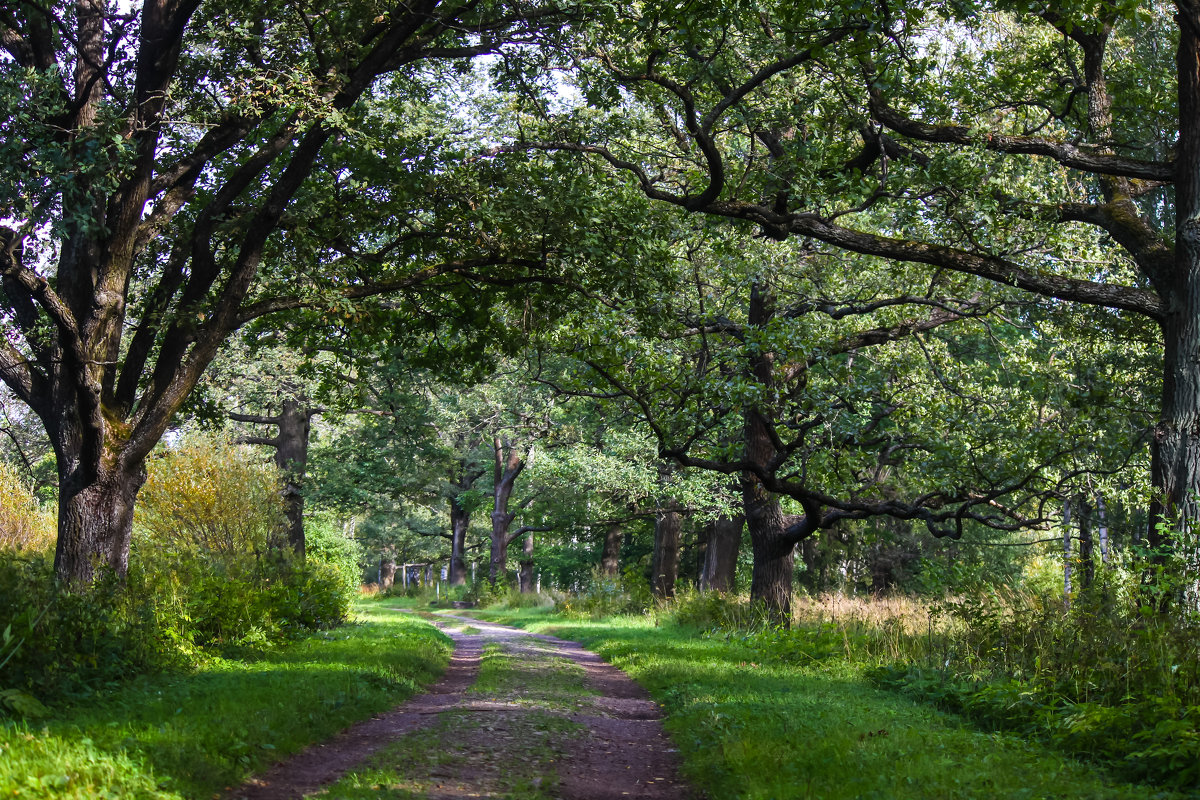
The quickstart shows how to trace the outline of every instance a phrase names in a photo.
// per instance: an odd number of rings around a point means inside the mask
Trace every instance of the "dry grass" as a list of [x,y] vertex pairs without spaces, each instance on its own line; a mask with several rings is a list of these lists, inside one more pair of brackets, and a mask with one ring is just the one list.
[[43,552],[54,548],[56,536],[56,518],[52,511],[43,510],[15,471],[8,464],[0,463],[0,550]]
[[931,603],[920,598],[898,595],[857,597],[840,594],[823,594],[815,597],[801,595],[796,597],[793,606],[793,622],[799,626],[833,627],[846,639],[848,651],[852,642],[858,656],[885,662],[927,657],[932,650],[942,648],[953,623],[946,615],[938,613]]

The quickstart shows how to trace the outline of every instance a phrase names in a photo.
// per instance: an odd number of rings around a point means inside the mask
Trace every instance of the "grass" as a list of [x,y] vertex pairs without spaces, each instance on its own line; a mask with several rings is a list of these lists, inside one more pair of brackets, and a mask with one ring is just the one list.
[[445,668],[451,647],[447,639],[431,627],[402,613],[360,603],[357,622],[245,660],[219,660],[191,674],[150,676],[136,679],[86,704],[68,708],[37,724],[10,722],[0,725],[0,796],[23,798],[169,798],[209,796],[313,742],[327,738],[349,724],[406,700]]
[[579,641],[628,672],[651,692],[667,714],[666,725],[682,754],[684,775],[714,798],[756,800],[795,798],[879,798],[949,800],[957,798],[1124,798],[1141,800],[1184,796],[1116,781],[1099,769],[1013,735],[983,731],[962,718],[871,685],[861,668],[831,636],[814,635],[812,649],[800,653],[793,636],[787,658],[771,658],[762,641],[730,636],[706,636],[697,629],[636,617],[591,621],[567,620],[536,609],[510,613],[478,612],[480,618],[511,623]]

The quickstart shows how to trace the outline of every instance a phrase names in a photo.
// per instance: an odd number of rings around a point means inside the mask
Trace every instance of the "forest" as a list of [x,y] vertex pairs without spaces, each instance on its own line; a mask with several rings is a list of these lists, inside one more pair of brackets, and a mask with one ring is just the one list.
[[0,0],[0,795],[27,798],[814,798],[1187,798],[1200,789],[1200,1],[1037,0],[343,0]]

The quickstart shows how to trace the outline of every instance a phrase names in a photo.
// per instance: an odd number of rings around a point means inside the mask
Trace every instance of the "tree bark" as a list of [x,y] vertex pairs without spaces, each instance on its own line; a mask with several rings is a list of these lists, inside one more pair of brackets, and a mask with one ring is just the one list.
[[654,596],[660,599],[674,598],[678,573],[681,538],[681,522],[680,513],[673,511],[668,511],[657,514],[655,525],[651,583]]
[[279,414],[270,416],[239,413],[231,413],[230,418],[236,421],[276,427],[277,434],[271,438],[249,438],[242,440],[254,444],[261,444],[274,448],[274,461],[280,473],[281,491],[287,523],[287,542],[295,556],[303,561],[306,552],[303,485],[305,481],[312,417],[321,411],[310,407],[296,398],[286,398]]
[[303,560],[306,552],[306,544],[304,526],[304,505],[303,484],[305,479],[313,411],[301,405],[298,400],[290,398],[284,400],[278,419],[278,436],[275,454],[275,462],[281,473],[283,484],[282,494],[284,501],[288,528],[287,532],[289,544],[297,557]]
[[764,490],[758,481],[747,480],[742,483],[746,527],[750,538],[753,557],[751,601],[764,604],[772,619],[785,624],[790,622],[795,538],[787,534],[785,520],[777,498]]
[[448,573],[448,581],[451,586],[465,585],[467,581],[465,558],[465,546],[470,513],[460,508],[456,498],[450,502],[451,534],[451,554]]
[[1092,529],[1091,508],[1086,495],[1080,495],[1076,502],[1078,515],[1079,535],[1080,591],[1085,591],[1091,588],[1095,575],[1094,548],[1094,539]]
[[708,524],[704,563],[700,578],[700,591],[730,592],[734,590],[737,560],[746,519],[741,515],[733,517],[721,517]]
[[491,542],[491,558],[489,572],[489,581],[493,586],[506,575],[508,547],[512,540],[508,531],[517,514],[509,512],[509,504],[515,483],[526,464],[526,459],[522,457],[520,452],[507,441],[495,436],[493,444],[494,460],[494,482]]
[[605,535],[601,557],[601,574],[607,578],[617,578],[619,574],[619,563],[620,553],[623,537],[623,529],[621,525],[616,523],[609,525]]
[[[794,566],[794,547],[800,538],[790,534],[776,496],[764,487],[761,480],[754,472],[747,471],[742,474],[743,511],[753,553],[751,600],[765,605],[769,615],[779,623],[790,624],[792,585]],[[747,462],[766,467],[777,453],[763,410],[748,407],[743,413],[743,439],[744,457]],[[774,316],[775,308],[774,297],[768,286],[756,283],[752,287],[747,320],[751,326],[766,326]],[[763,388],[770,389],[774,384],[774,356],[770,353],[759,352],[748,360],[747,371]]]
[[521,593],[534,593],[534,536],[532,532],[526,535],[522,549],[522,557],[520,562],[519,587]]
[[[110,469],[91,480],[75,471],[60,471],[60,488],[58,508],[58,534],[55,556],[56,577],[68,586],[86,586],[97,577],[97,569],[108,571],[122,579],[127,572],[135,500],[146,475],[143,462],[129,469]],[[59,464],[70,464],[59,455]]]
[[397,567],[395,557],[386,555],[381,557],[379,569],[379,578],[380,590],[384,592],[390,591],[394,585],[395,575]]
[[1062,546],[1063,550],[1063,592],[1064,606],[1069,610],[1071,602],[1070,598],[1072,590],[1072,562],[1071,527],[1072,507],[1069,500],[1064,502],[1063,520],[1062,524],[1063,530]]
[[1177,3],[1180,38],[1177,53],[1179,132],[1174,175],[1176,226],[1174,269],[1155,284],[1163,300],[1162,328],[1164,348],[1161,416],[1154,433],[1151,456],[1152,483],[1156,494],[1150,509],[1150,528],[1147,539],[1156,559],[1161,560],[1175,545],[1178,532],[1196,524],[1200,486],[1200,3],[1182,1]]

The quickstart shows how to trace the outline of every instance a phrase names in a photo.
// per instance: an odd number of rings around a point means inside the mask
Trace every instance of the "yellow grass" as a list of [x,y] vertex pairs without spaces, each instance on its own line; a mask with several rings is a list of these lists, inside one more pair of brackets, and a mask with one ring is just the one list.
[[54,547],[56,535],[56,521],[54,512],[42,509],[20,477],[9,465],[0,462],[0,550],[46,551]]

